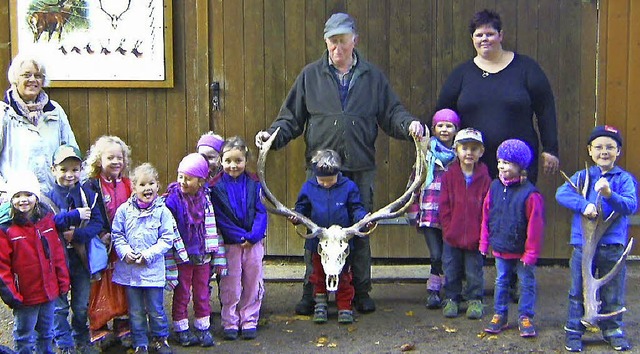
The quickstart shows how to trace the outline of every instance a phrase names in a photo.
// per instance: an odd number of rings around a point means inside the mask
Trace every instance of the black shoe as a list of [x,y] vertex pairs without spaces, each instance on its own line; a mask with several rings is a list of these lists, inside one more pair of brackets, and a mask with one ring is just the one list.
[[248,328],[246,329],[242,329],[242,338],[245,340],[252,340],[256,338],[257,336],[257,332],[256,328]]
[[236,329],[224,329],[223,334],[223,338],[226,340],[236,340],[238,337],[238,330]]
[[315,306],[315,302],[311,297],[303,296],[301,300],[296,304],[295,309],[295,313],[299,315],[313,315],[314,313]]
[[370,297],[368,293],[365,293],[355,297],[354,300],[355,308],[361,313],[370,313],[375,311],[376,309],[375,303]]

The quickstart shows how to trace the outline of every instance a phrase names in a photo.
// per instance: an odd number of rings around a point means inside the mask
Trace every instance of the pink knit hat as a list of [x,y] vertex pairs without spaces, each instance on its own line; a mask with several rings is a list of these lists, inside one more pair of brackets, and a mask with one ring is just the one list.
[[207,146],[212,148],[218,152],[219,154],[220,152],[224,141],[225,140],[215,136],[216,135],[204,134],[199,140],[196,148],[199,148],[201,146]]
[[197,153],[191,153],[183,158],[178,167],[178,171],[189,175],[194,177],[206,179],[209,174],[209,166],[207,160],[201,155]]
[[432,127],[435,127],[436,124],[440,122],[450,122],[456,126],[458,129],[460,125],[460,119],[456,112],[450,109],[446,108],[438,111],[434,114],[432,121]]

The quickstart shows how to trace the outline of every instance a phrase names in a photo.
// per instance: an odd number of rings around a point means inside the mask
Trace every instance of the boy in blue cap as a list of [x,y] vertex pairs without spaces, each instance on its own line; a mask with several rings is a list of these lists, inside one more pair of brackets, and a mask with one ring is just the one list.
[[[598,214],[596,198],[601,197],[603,218],[614,212],[620,215],[604,233],[598,245],[594,258],[593,269],[602,275],[609,272],[621,257],[628,240],[627,218],[637,210],[637,182],[633,175],[614,164],[621,152],[622,138],[618,130],[610,125],[596,126],[589,137],[587,149],[595,165],[587,169],[576,172],[570,179],[574,186],[583,185],[588,174],[589,185],[585,197],[568,182],[559,187],[556,193],[556,199],[559,204],[571,210],[573,214],[570,242],[574,247],[570,261],[572,283],[569,293],[568,319],[564,328],[566,332],[565,349],[572,352],[580,352],[582,348],[581,338],[587,328],[579,321],[584,314],[583,291],[581,267],[583,239],[581,221],[582,217],[595,218]],[[624,308],[624,296],[626,265],[608,282],[598,290],[603,313],[613,312]],[[632,348],[623,331],[622,313],[608,319],[600,320],[598,324],[605,340],[617,351],[625,351]]]

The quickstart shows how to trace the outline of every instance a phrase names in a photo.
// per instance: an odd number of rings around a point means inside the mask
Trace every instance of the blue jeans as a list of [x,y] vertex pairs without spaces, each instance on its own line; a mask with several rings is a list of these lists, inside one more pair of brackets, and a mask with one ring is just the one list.
[[[582,259],[582,246],[574,246],[570,262],[571,278],[572,282],[569,292],[568,318],[565,327],[566,333],[571,334],[582,335],[585,331],[585,327],[580,320],[584,313],[582,277],[581,269]],[[616,311],[624,307],[624,300],[626,272],[626,265],[623,265],[621,270],[610,281],[600,288],[598,292],[601,303],[600,313],[607,313]],[[596,251],[593,262],[592,273],[598,277],[602,277],[611,270],[624,251],[624,245],[617,244],[599,245]],[[597,321],[604,337],[619,337],[624,336],[622,314],[610,318]]]
[[[483,269],[483,258],[481,254],[478,250],[467,250],[450,246],[445,241],[443,249],[443,254],[442,258],[446,280],[444,286],[445,295],[447,299],[451,299],[457,302],[465,300],[482,300],[484,288]],[[462,290],[462,282],[466,277],[466,287],[463,297]]]
[[[89,344],[89,332],[87,315],[88,311],[90,288],[90,276],[89,272],[81,261],[74,249],[68,249],[68,255],[69,269],[71,281],[71,305],[66,295],[60,297],[56,300],[54,326],[54,339],[58,348],[70,348],[83,346]],[[72,311],[71,326],[68,321],[69,311],[70,307]]]
[[443,274],[442,259],[443,247],[442,230],[437,228],[428,227],[424,227],[419,229],[423,234],[430,253],[431,269],[430,273],[433,275],[438,275],[438,276]]
[[149,346],[148,329],[153,337],[167,338],[169,334],[168,322],[163,303],[164,297],[164,289],[161,287],[137,287],[125,286],[129,307],[130,324],[131,328],[133,347]]
[[40,353],[51,354],[55,353],[52,345],[55,301],[51,301],[45,303],[13,309],[14,319],[14,323],[13,334],[15,350],[18,354],[29,353]]
[[494,300],[494,313],[507,317],[508,315],[508,307],[510,299],[509,292],[514,274],[517,273],[517,277],[519,281],[520,293],[518,304],[518,308],[519,316],[525,316],[533,318],[535,314],[536,290],[535,265],[526,265],[518,259],[511,259],[495,258],[496,273]]

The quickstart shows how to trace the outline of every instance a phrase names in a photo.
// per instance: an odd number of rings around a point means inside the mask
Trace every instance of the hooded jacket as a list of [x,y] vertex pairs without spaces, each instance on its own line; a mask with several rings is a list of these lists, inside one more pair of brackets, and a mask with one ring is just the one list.
[[22,225],[11,222],[3,224],[0,228],[0,295],[3,301],[11,308],[41,304],[52,301],[68,291],[70,286],[70,279],[63,246],[56,229],[52,213],[48,213],[38,221],[30,221]]

